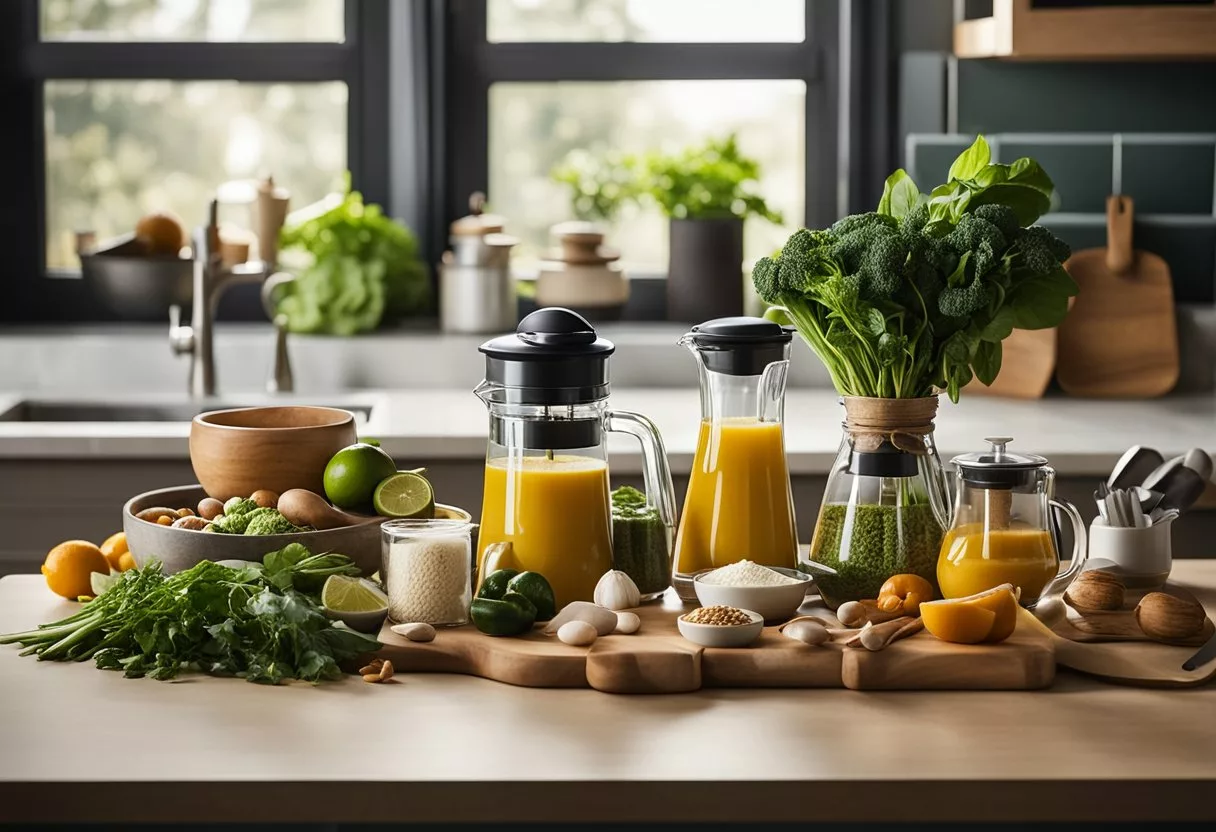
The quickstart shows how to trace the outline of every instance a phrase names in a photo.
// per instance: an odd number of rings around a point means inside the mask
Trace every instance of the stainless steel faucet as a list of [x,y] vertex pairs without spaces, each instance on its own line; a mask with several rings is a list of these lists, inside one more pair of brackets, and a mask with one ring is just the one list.
[[[194,255],[191,324],[181,325],[181,307],[176,305],[170,307],[170,346],[175,355],[190,354],[189,392],[193,397],[210,397],[216,394],[216,376],[213,341],[214,314],[220,297],[229,287],[242,283],[263,283],[263,306],[268,307],[270,290],[291,278],[266,280],[274,265],[256,261],[224,267],[220,251],[217,219],[218,201],[213,199],[209,206],[207,226],[196,228],[192,242]],[[276,348],[276,363],[287,360],[284,343],[281,348]],[[278,390],[291,390],[289,367],[285,374],[287,385],[279,385]],[[276,376],[284,375],[276,366]]]

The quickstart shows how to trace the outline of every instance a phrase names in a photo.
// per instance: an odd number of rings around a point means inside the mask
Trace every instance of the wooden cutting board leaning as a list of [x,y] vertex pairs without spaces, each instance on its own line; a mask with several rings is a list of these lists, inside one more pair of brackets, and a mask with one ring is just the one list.
[[1158,255],[1133,249],[1133,203],[1128,196],[1114,195],[1107,202],[1107,247],[1083,250],[1074,254],[1065,266],[1080,288],[1070,312],[1058,329],[1057,379],[1067,394],[1083,397],[1145,398],[1163,395],[1173,388],[1179,376],[1179,354],[1170,268]]
[[965,388],[967,393],[1021,399],[1041,399],[1049,387],[1055,371],[1057,358],[1057,330],[1052,328],[1040,330],[1015,330],[1002,343],[1003,358],[1000,373],[990,386],[985,386],[976,379]]

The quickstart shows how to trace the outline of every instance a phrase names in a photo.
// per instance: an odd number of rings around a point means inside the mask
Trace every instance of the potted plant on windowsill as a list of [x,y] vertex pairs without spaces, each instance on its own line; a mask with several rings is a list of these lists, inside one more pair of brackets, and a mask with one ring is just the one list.
[[667,319],[694,323],[743,313],[744,283],[742,272],[744,219],[754,216],[779,224],[784,220],[754,190],[761,171],[758,162],[741,154],[735,136],[731,134],[673,155],[651,154],[643,163],[641,190],[657,203],[669,220],[669,261],[667,287]]

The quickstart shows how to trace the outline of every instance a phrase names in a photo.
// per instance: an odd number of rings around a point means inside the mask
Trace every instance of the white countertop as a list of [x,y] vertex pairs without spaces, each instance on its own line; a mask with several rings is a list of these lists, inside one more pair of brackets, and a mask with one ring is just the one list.
[[[1216,395],[1184,396],[1144,401],[1085,400],[1060,397],[1021,402],[966,394],[959,406],[944,400],[937,418],[937,443],[944,462],[955,454],[982,449],[986,435],[1014,436],[1016,448],[1046,456],[1061,474],[1069,476],[1104,475],[1127,447],[1138,443],[1157,448],[1168,456],[1196,446],[1216,453]],[[347,402],[372,405],[371,420],[360,428],[360,436],[376,437],[399,460],[479,459],[485,452],[487,418],[483,406],[468,390],[420,389],[390,392],[366,392],[314,397],[317,403]],[[0,458],[124,458],[187,459],[188,423],[40,423],[0,422]],[[786,400],[786,442],[791,474],[826,473],[838,447],[842,411],[832,390],[792,389]],[[647,414],[660,427],[675,473],[686,472],[690,468],[699,422],[699,400],[694,388],[626,388],[613,391],[612,406]],[[613,437],[610,446],[614,470],[628,474],[640,470],[641,456],[637,443],[628,437]],[[24,397],[13,393],[0,393],[0,413]],[[265,397],[240,396],[241,402],[271,401]],[[140,395],[140,402],[156,399]]]
[[[687,694],[627,697],[586,690],[529,689],[455,675],[399,674],[389,685],[369,685],[352,676],[331,684],[270,687],[192,674],[167,684],[97,670],[89,663],[37,662],[10,645],[0,650],[0,819],[30,822],[211,822],[231,820],[289,823],[460,821],[799,821],[1074,820],[1212,819],[1216,767],[1216,685],[1180,690],[1119,687],[1063,670],[1046,691],[1000,692],[716,689]],[[50,594],[39,575],[0,578],[0,632],[23,630],[73,612],[76,606]],[[1184,582],[1216,586],[1216,564],[1188,561],[1175,565]]]

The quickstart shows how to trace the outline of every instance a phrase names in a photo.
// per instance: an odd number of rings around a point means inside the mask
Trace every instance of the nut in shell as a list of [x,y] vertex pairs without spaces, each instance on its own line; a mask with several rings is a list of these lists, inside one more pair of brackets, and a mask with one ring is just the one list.
[[204,531],[212,524],[203,518],[196,516],[190,515],[181,517],[172,523],[173,528],[180,528],[197,531]]
[[1206,614],[1202,606],[1196,601],[1161,592],[1153,592],[1145,595],[1135,609],[1136,619],[1142,631],[1148,636],[1158,639],[1184,639],[1197,635],[1202,632],[1206,624]]
[[1123,608],[1125,598],[1124,585],[1116,575],[1104,570],[1092,570],[1083,573],[1075,579],[1068,589],[1068,596],[1075,606],[1083,609],[1107,611],[1119,610]]

